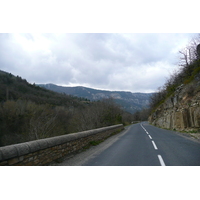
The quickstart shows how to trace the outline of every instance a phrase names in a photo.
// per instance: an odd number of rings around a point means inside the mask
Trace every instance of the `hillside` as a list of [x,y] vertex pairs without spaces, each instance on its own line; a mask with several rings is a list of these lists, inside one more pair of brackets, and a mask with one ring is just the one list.
[[133,113],[144,108],[147,108],[149,104],[149,99],[152,94],[150,93],[134,93],[122,91],[111,91],[99,90],[83,87],[65,87],[52,84],[38,84],[40,87],[48,89],[57,92],[84,98],[93,101],[110,98],[111,96],[115,101],[115,102],[119,104],[122,108],[128,112]]
[[29,100],[36,103],[41,104],[45,104],[47,103],[53,105],[59,105],[68,106],[72,105],[72,104],[77,106],[81,104],[82,104],[81,100],[84,101],[80,98],[74,97],[57,93],[38,86],[37,85],[28,83],[27,80],[20,78],[22,77],[12,75],[11,73],[8,73],[0,70],[0,102],[4,102],[8,100],[20,100],[18,99],[25,100]]
[[[200,78],[200,51],[195,54],[197,55],[195,59],[190,62],[192,63],[186,63],[178,74],[175,74],[167,83],[163,89],[152,97],[151,106],[151,110],[152,108],[151,114],[149,118],[149,122],[154,125],[160,127],[168,129],[189,132],[192,136],[200,139]],[[200,46],[198,44],[199,48],[200,50]]]
[[177,88],[173,95],[172,95],[168,98],[160,105],[159,105],[149,118],[149,120],[152,124],[160,127],[169,129],[173,130],[186,131],[199,131],[200,127],[200,81],[196,80],[191,82],[191,83],[186,85],[182,85],[178,87]]
[[18,76],[15,76],[9,73],[0,70],[0,146],[2,146],[46,138],[50,137],[93,129],[118,124],[129,124],[133,121],[133,117],[131,114],[124,111],[111,99],[103,100],[95,102],[91,102],[85,99],[74,96],[59,93],[45,89],[30,83]]

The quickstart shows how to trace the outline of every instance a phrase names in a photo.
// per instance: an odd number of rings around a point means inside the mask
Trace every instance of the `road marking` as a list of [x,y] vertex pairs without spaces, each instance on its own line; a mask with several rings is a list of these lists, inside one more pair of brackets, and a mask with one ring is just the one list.
[[[148,135],[149,135],[148,131],[144,128],[142,124],[140,124],[143,129],[147,134]],[[152,139],[152,138],[151,137],[151,139]]]
[[148,135],[151,140],[153,138],[149,135]]
[[[161,155],[158,155],[159,163],[160,161],[161,166],[166,166],[164,161]],[[143,126],[144,125],[140,124],[144,131],[146,132],[150,139],[152,139],[152,138],[147,131]],[[154,141],[152,141],[153,147],[154,145],[155,150],[159,150],[158,149]]]
[[155,143],[154,142],[153,140],[152,143],[155,149],[157,150],[158,149]]
[[163,160],[161,155],[158,155],[158,158],[160,162],[161,166],[166,166]]
[[148,134],[149,134],[145,128],[144,128],[142,124],[140,124],[144,131]]
[[144,128],[142,124],[139,125],[146,131],[146,129]]

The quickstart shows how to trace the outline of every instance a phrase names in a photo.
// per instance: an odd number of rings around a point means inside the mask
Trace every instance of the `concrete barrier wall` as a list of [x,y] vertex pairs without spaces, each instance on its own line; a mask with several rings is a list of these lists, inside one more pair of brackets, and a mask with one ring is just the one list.
[[11,165],[18,166],[25,166],[46,165],[51,162],[68,155],[78,152],[89,145],[91,141],[101,141],[105,139],[115,133],[123,129],[123,124],[117,125],[96,129],[75,133],[59,136],[43,139],[22,143],[7,146],[3,147],[0,147],[0,166],[7,166]]

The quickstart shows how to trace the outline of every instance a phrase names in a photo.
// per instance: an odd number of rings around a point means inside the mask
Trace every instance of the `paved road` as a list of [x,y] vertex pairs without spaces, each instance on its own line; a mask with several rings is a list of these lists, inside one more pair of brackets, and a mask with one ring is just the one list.
[[119,134],[110,138],[99,145],[91,149],[61,163],[58,165],[68,165],[97,166],[166,166],[200,166],[200,143],[186,137],[176,134],[175,132],[162,129],[150,125],[146,122],[143,122],[127,127],[126,130]]

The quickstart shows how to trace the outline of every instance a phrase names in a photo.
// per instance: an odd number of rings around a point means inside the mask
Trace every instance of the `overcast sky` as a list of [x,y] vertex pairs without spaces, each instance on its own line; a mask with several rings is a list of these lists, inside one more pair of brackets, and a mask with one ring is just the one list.
[[8,34],[0,33],[0,68],[5,71],[22,77],[31,83],[53,83],[58,85],[73,86],[83,86],[100,89],[109,90],[124,90],[134,92],[154,92],[158,87],[163,85],[170,73],[178,68],[178,51],[182,48],[186,46],[188,42],[196,34],[186,34],[182,33],[178,34],[171,34],[145,33],[141,34],[137,33],[133,34],[90,33],[64,34]]

